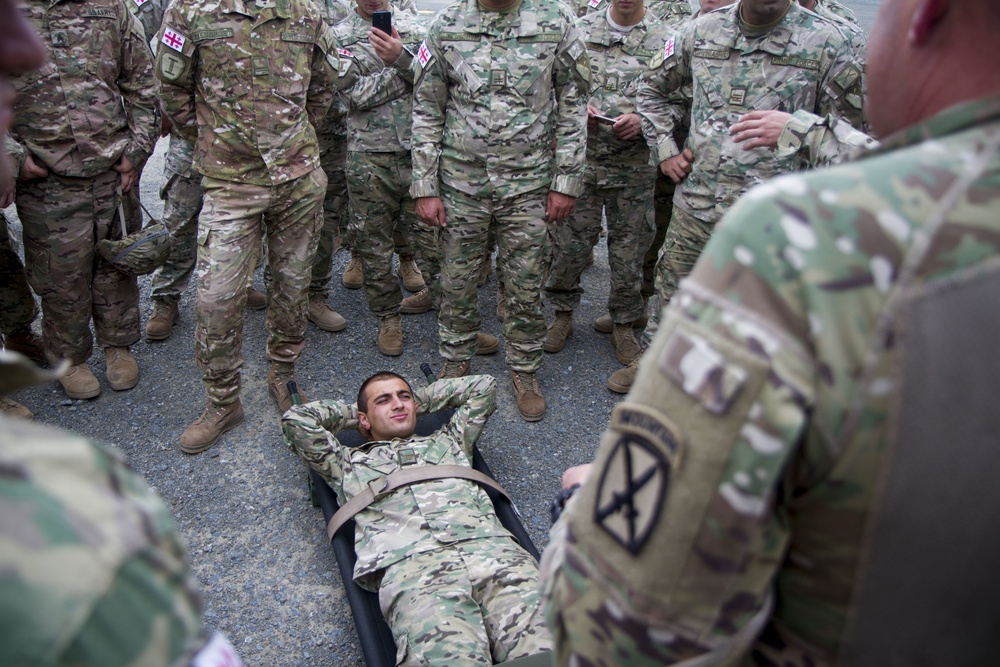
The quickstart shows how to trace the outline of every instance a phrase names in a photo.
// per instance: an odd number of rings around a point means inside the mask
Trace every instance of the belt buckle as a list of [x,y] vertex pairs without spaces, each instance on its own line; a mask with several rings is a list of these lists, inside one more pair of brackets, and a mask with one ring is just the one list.
[[368,487],[376,501],[388,493],[389,481],[387,475],[380,475],[380,476],[372,480],[368,483]]

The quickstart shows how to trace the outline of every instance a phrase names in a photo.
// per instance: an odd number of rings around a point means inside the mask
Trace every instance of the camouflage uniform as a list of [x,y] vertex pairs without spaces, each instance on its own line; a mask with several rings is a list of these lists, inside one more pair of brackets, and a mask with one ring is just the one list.
[[279,0],[264,7],[225,0],[219,10],[207,0],[177,0],[167,10],[159,36],[156,66],[164,108],[183,137],[195,144],[194,168],[203,176],[204,205],[198,224],[196,354],[211,405],[227,405],[237,400],[239,394],[243,313],[249,276],[263,234],[268,238],[268,260],[275,274],[267,312],[268,356],[273,362],[295,363],[304,346],[307,293],[319,232],[323,223],[321,205],[326,188],[314,127],[325,116],[333,97],[332,81],[350,65],[337,59],[333,34],[314,5],[306,0]]
[[39,312],[25,277],[24,267],[10,237],[7,217],[0,211],[0,335],[9,335],[29,328]]
[[[693,16],[689,0],[650,0],[644,2],[649,20],[656,19],[672,26],[678,25]],[[588,14],[606,12],[611,6],[612,2],[608,0],[580,0],[576,1],[577,15],[582,18]]]
[[[48,52],[48,60],[39,70],[10,78],[17,92],[11,136],[51,173],[44,179],[17,182],[16,201],[22,226],[29,283],[42,300],[44,340],[48,354],[82,364],[92,351],[91,316],[99,344],[106,347],[125,347],[139,340],[138,286],[135,278],[127,277],[95,254],[95,243],[106,238],[121,238],[114,193],[120,182],[119,174],[110,168],[124,155],[140,170],[154,147],[160,127],[150,53],[139,24],[119,0],[96,0],[87,3],[27,1],[20,7],[41,35]],[[140,218],[132,210],[126,215],[130,231],[136,231]]]
[[695,155],[692,171],[676,190],[672,221],[662,250],[667,278],[659,293],[667,301],[697,259],[716,222],[742,192],[754,184],[802,166],[797,155],[778,156],[770,148],[745,149],[729,137],[729,127],[750,110],[775,109],[791,113],[801,109],[822,116],[836,116],[859,128],[862,124],[861,72],[839,28],[792,2],[780,23],[764,34],[747,38],[739,21],[739,3],[702,16],[686,26],[676,38],[670,38],[653,61],[639,95],[639,109],[644,118],[644,131],[657,164],[682,152],[673,135],[677,127],[690,119],[691,133],[686,145]]
[[371,311],[379,318],[398,315],[402,293],[398,282],[392,271],[392,255],[394,247],[394,229],[399,226],[415,248],[422,272],[432,285],[440,271],[434,231],[421,223],[415,212],[415,203],[408,193],[411,177],[411,140],[413,57],[425,35],[425,26],[417,15],[394,10],[393,23],[403,43],[403,50],[395,63],[387,67],[366,38],[372,23],[355,12],[335,27],[339,44],[350,53],[359,71],[359,81],[342,95],[349,106],[347,179],[349,202],[349,227],[354,249],[359,251],[364,277],[364,289]]
[[171,134],[167,153],[164,163],[164,181],[160,190],[160,196],[164,201],[162,221],[174,239],[174,245],[166,263],[155,272],[151,281],[151,299],[177,303],[188,284],[195,265],[197,224],[203,201],[200,175],[193,170],[193,145],[176,134]]
[[[991,519],[997,510],[995,436],[1000,420],[991,405],[1000,372],[992,347],[996,337],[1000,247],[1000,95],[960,105],[895,135],[869,157],[819,173],[787,176],[754,188],[726,215],[694,271],[667,308],[664,326],[644,358],[633,390],[612,417],[589,480],[571,501],[542,562],[548,619],[558,646],[556,664],[661,665],[695,657],[703,665],[982,664],[994,651],[995,563],[1000,554]],[[617,477],[625,452],[631,452],[632,479],[647,482],[620,495],[630,513],[600,510],[628,478]],[[973,506],[983,522],[965,522]],[[634,540],[622,531],[631,522]]]
[[[553,254],[552,266],[546,286],[546,298],[557,311],[575,311],[579,305],[583,291],[580,280],[600,232],[603,210],[606,214],[608,229],[608,258],[612,273],[607,307],[614,323],[625,324],[637,320],[642,312],[642,261],[653,240],[654,230],[653,198],[657,169],[650,165],[649,151],[641,135],[627,142],[618,139],[609,126],[599,125],[588,132],[587,150],[586,189],[578,199],[574,213],[565,220],[554,223],[552,230]],[[649,14],[625,33],[618,33],[609,22],[606,10],[585,16],[577,22],[587,46],[592,74],[590,105],[598,109],[600,114],[612,118],[635,112],[635,99],[641,76],[653,54],[660,51],[670,29]]]
[[158,32],[160,28],[166,3],[166,0],[124,0],[131,14],[136,17],[140,24],[142,25],[144,34],[148,43]]
[[482,12],[476,0],[462,0],[437,15],[418,54],[413,119],[413,198],[442,196],[447,226],[441,230],[442,263],[439,320],[440,353],[448,361],[467,361],[477,352],[480,315],[476,291],[491,221],[497,221],[498,271],[505,284],[507,315],[503,327],[508,366],[515,371],[534,372],[541,364],[545,322],[541,299],[542,283],[548,271],[549,249],[545,207],[549,190],[577,198],[583,192],[586,104],[589,80],[586,50],[572,16],[563,4],[524,0],[511,12]]
[[[455,478],[421,483],[400,489],[369,505],[354,517],[357,560],[353,578],[358,585],[379,593],[380,606],[396,640],[398,665],[487,665],[548,650],[551,642],[538,606],[537,564],[501,524],[485,491],[474,482]],[[496,384],[491,376],[476,375],[436,382],[413,391],[418,414],[449,408],[456,410],[448,424],[430,435],[372,442],[357,448],[344,447],[335,438],[337,431],[357,427],[357,406],[326,399],[290,409],[281,420],[286,443],[330,484],[342,506],[375,479],[404,465],[471,465],[473,447],[495,407]]]

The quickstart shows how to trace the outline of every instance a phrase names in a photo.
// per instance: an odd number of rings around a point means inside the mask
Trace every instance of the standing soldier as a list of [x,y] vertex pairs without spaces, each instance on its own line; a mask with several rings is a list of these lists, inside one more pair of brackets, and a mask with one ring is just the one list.
[[503,326],[507,357],[519,412],[526,421],[541,420],[546,408],[536,374],[541,363],[545,324],[540,291],[549,266],[548,225],[569,215],[583,190],[586,108],[589,74],[586,50],[572,16],[563,4],[532,0],[464,0],[439,13],[418,53],[413,122],[413,182],[410,192],[417,200],[417,214],[429,225],[441,227],[442,293],[439,320],[440,351],[445,363],[439,377],[457,377],[469,373],[481,323],[476,290],[485,257],[490,223],[497,221],[498,272],[506,287],[506,316]]
[[204,413],[181,435],[181,451],[197,453],[213,445],[222,433],[242,422],[243,412],[239,399],[243,316],[247,281],[263,234],[267,234],[268,258],[273,274],[267,317],[270,394],[282,413],[291,405],[286,382],[294,377],[294,364],[304,347],[307,292],[319,232],[323,222],[321,204],[326,190],[315,130],[330,106],[337,71],[350,65],[337,59],[333,32],[323,21],[319,10],[308,0],[263,1],[219,13],[205,0],[177,0],[168,8],[159,37],[156,73],[161,82],[163,106],[184,138],[195,143],[195,169],[203,175],[204,206],[198,223],[196,358],[204,376],[208,400]]
[[[11,136],[25,149],[15,195],[22,226],[29,283],[42,300],[42,326],[47,355],[71,360],[72,368],[59,380],[69,398],[95,398],[102,388],[86,363],[92,351],[91,318],[98,343],[104,348],[108,385],[115,390],[131,389],[139,381],[138,365],[128,347],[140,339],[138,283],[99,257],[95,250],[98,240],[121,237],[117,203],[132,188],[159,135],[160,123],[150,51],[141,26],[119,0],[97,0],[86,2],[27,0],[20,8],[43,37],[49,59],[40,69],[11,78],[17,93]],[[138,217],[128,220],[137,232]]]

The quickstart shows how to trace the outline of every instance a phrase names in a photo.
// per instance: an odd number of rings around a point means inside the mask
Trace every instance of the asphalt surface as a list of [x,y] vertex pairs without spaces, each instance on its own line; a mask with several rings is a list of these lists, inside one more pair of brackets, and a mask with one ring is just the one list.
[[[141,342],[133,347],[142,371],[139,386],[127,392],[112,392],[104,379],[103,351],[97,350],[89,362],[105,389],[100,397],[87,401],[68,400],[57,384],[28,388],[12,396],[32,409],[40,422],[58,425],[117,447],[168,503],[188,543],[192,567],[204,594],[206,624],[227,634],[248,666],[328,666],[361,667],[364,663],[331,548],[326,543],[322,514],[309,503],[304,466],[282,444],[277,410],[267,394],[264,312],[246,312],[242,400],[247,420],[206,453],[192,458],[177,449],[178,436],[204,408],[204,393],[193,355],[193,283],[181,302],[181,320],[170,340],[154,343]],[[605,388],[606,376],[621,367],[613,355],[609,336],[595,331],[590,322],[605,311],[608,278],[606,246],[602,238],[593,267],[584,274],[585,298],[575,317],[575,333],[562,353],[546,356],[540,376],[549,411],[543,421],[528,425],[517,414],[502,353],[474,359],[473,371],[492,374],[500,385],[498,408],[479,443],[486,460],[519,505],[527,530],[541,549],[547,542],[548,504],[566,467],[591,460],[611,411],[620,398]],[[338,280],[349,258],[342,252],[336,258],[330,303],[349,319],[349,327],[340,333],[327,333],[311,325],[297,375],[305,395],[352,401],[361,380],[381,369],[395,370],[417,384],[424,381],[418,367],[425,361],[437,368],[435,313],[404,316],[406,347],[400,358],[385,357],[376,350],[377,321],[368,311],[362,291],[344,289]],[[162,158],[167,142],[162,140],[142,179],[142,199],[155,217],[161,214]],[[484,331],[499,335],[501,328],[495,316],[496,275],[479,292]],[[847,1],[868,29],[877,6],[876,0]],[[149,313],[149,278],[141,279],[143,322]],[[433,12],[448,3],[423,0],[422,7]],[[21,230],[14,215],[14,238]],[[264,288],[258,271],[256,287]]]

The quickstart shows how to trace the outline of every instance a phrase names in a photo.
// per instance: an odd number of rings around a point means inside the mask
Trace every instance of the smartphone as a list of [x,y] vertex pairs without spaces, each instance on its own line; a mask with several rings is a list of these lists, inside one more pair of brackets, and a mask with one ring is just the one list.
[[392,15],[391,11],[379,10],[372,12],[372,26],[391,36],[392,32],[391,19]]
[[600,123],[610,125],[614,125],[617,119],[609,117],[595,114],[593,117]]

